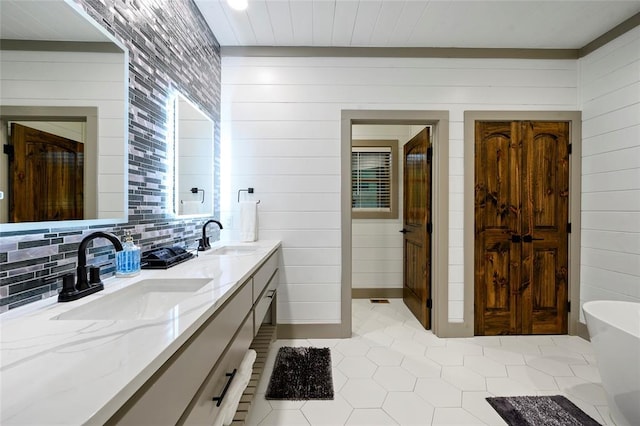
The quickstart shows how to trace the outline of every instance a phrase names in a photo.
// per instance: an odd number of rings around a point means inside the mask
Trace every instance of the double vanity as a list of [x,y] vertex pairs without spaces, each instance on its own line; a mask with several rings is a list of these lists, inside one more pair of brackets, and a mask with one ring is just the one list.
[[272,322],[280,259],[280,241],[259,241],[254,243],[220,245],[168,270],[143,270],[140,275],[129,278],[111,278],[105,281],[105,290],[72,302],[58,303],[52,298],[23,307],[0,316],[1,402],[0,425],[89,424],[170,425],[179,424],[212,424],[220,410],[215,399],[223,394],[263,322]]

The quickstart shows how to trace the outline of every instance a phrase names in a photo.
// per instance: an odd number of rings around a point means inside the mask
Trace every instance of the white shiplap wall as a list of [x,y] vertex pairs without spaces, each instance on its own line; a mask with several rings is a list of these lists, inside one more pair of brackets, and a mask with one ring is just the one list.
[[296,58],[222,57],[222,124],[223,161],[231,161],[227,170],[231,192],[222,206],[229,225],[233,226],[232,213],[237,189],[253,186],[261,202],[259,212],[260,238],[282,239],[284,268],[279,292],[278,315],[280,323],[340,323],[340,119],[342,109],[401,110],[450,110],[450,143],[449,317],[452,322],[463,319],[463,115],[465,110],[575,110],[577,95],[577,65],[575,60],[446,59],[432,58]]
[[125,179],[126,156],[123,147],[123,138],[125,134],[125,97],[129,87],[125,78],[125,68],[126,55],[119,53],[67,52],[17,51],[3,50],[0,56],[0,93],[2,105],[21,106],[31,106],[98,107],[98,174],[96,178],[98,183],[98,218],[120,218],[125,210],[123,192],[126,184]]
[[582,208],[581,263],[581,302],[598,299],[640,301],[640,26],[579,60],[580,89],[579,93],[581,108],[583,112]]

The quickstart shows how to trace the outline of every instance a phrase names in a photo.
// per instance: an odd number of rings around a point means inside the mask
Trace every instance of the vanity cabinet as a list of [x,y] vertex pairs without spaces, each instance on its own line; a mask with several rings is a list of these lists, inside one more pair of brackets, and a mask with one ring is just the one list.
[[145,425],[212,424],[221,411],[212,398],[220,396],[229,380],[229,374],[239,367],[242,360],[275,298],[278,282],[279,248],[267,259],[193,335],[171,357],[106,423],[112,425]]
[[[278,286],[279,271],[276,269],[262,288],[262,291],[255,303],[253,311],[254,337],[258,334],[259,329],[269,311],[275,309],[275,304],[273,303],[276,299],[277,286]],[[275,322],[275,311],[273,311],[271,315],[272,322]],[[255,287],[255,278],[254,280],[254,289]]]
[[278,270],[279,256],[277,255],[280,251],[277,251],[264,262],[262,267],[253,275],[253,303],[257,302],[267,286],[271,281],[273,274]]
[[[237,336],[231,343],[226,354],[222,357],[213,371],[210,378],[206,380],[199,394],[190,408],[186,412],[179,424],[196,425],[211,425],[216,416],[220,413],[220,407],[211,399],[221,396],[227,384],[231,379],[230,375],[234,373],[245,355],[253,339],[253,322],[251,316],[248,316],[240,328]],[[224,394],[225,398],[229,397],[229,394]]]

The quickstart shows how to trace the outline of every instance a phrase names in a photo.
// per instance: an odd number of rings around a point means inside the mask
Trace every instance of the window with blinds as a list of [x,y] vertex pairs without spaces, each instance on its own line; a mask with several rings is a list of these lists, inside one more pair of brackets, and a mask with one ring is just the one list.
[[353,141],[351,162],[352,172],[352,217],[357,218],[390,218],[397,217],[396,185],[394,161],[397,161],[395,155],[397,141]]

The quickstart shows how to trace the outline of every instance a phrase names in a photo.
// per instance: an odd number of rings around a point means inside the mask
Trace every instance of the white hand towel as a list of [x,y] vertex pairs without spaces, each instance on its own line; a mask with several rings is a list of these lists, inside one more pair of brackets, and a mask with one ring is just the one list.
[[223,425],[227,426],[232,423],[236,413],[243,393],[247,386],[249,382],[248,380],[242,382],[238,382],[239,386],[235,388],[231,395],[230,394],[229,404],[226,408],[223,414],[224,414]]
[[249,374],[247,375],[242,375],[235,380],[232,384],[228,392],[227,399],[223,404],[224,407],[220,414],[223,419],[223,425],[230,425],[232,422],[239,405],[242,395],[250,380],[252,370],[244,372]]
[[[252,367],[256,359],[257,355],[256,351],[253,349],[249,349],[246,353],[238,369],[239,374],[244,375],[242,376],[247,376],[246,372],[252,370]],[[247,375],[250,377],[250,374]]]
[[202,212],[202,208],[203,204],[199,201],[184,201],[184,199],[181,203],[181,213],[182,215],[186,215],[201,214]]
[[253,366],[257,356],[256,350],[250,349],[245,354],[244,358],[239,366],[231,386],[228,392],[228,396],[223,403],[223,408],[219,415],[222,419],[222,425],[229,425],[233,420],[243,393],[251,379]]
[[244,201],[240,203],[240,240],[244,242],[252,242],[257,240],[257,223],[258,219],[257,212],[257,202],[253,201]]
[[247,385],[243,386],[242,382],[244,378],[239,376],[239,371],[237,371],[225,395],[222,403],[218,409],[218,414],[213,422],[213,426],[220,426],[227,425],[231,423],[237,409],[242,392],[238,392],[241,386],[243,390]]
[[218,414],[215,418],[213,424],[212,422],[212,426],[223,426],[226,415],[226,410],[222,409],[224,410],[220,410]]

